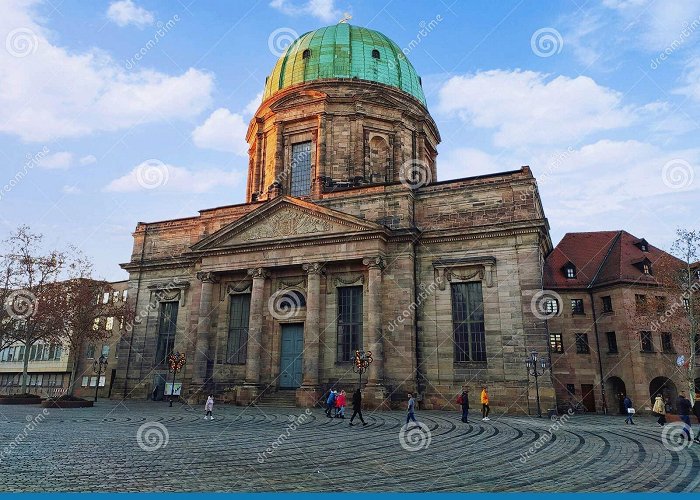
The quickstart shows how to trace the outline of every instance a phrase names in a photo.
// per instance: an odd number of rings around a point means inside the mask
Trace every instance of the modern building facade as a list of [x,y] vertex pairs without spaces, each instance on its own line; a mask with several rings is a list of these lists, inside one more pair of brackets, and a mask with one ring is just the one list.
[[[658,319],[680,299],[678,292],[663,286],[657,277],[658,265],[674,260],[670,255],[648,243],[644,238],[638,238],[625,231],[567,233],[547,259],[544,270],[544,286],[559,296],[549,310],[559,313],[548,320],[552,365],[552,377],[558,400],[582,402],[588,411],[603,412],[606,405],[609,413],[623,413],[622,400],[627,393],[639,411],[650,410],[656,395],[660,393],[674,406],[678,392],[688,392],[683,363],[687,358],[688,335],[677,325],[663,324]],[[700,377],[700,372],[696,366],[696,377]],[[700,378],[695,383],[700,387]]]
[[[202,210],[196,217],[137,224],[131,260],[121,266],[127,271],[137,318],[119,354],[114,397],[149,397],[160,392],[170,378],[166,358],[173,350],[186,354],[187,363],[177,378],[187,396],[196,401],[211,392],[238,404],[251,404],[271,393],[288,391],[300,406],[314,405],[329,387],[353,388],[359,379],[352,366],[356,351],[371,351],[373,360],[362,379],[366,405],[385,409],[415,391],[425,409],[450,406],[465,384],[475,391],[488,384],[493,405],[506,411],[523,411],[536,395],[529,390],[524,361],[532,349],[545,354],[549,339],[531,311],[531,297],[542,288],[542,265],[551,248],[548,227],[532,173],[528,167],[490,175],[438,182],[437,149],[441,137],[426,105],[421,79],[396,44],[376,31],[341,23],[302,35],[282,55],[266,82],[263,99],[248,128],[249,165],[246,203]],[[541,381],[542,405],[554,405],[554,390],[548,380]]]

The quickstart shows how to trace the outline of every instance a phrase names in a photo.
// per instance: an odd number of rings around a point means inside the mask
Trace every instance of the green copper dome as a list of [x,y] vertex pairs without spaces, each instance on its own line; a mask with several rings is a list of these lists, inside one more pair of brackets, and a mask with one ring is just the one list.
[[413,67],[397,45],[384,35],[376,31],[342,23],[303,34],[291,44],[277,62],[266,82],[263,100],[283,89],[301,83],[324,79],[345,78],[356,78],[392,86],[410,94],[425,106],[425,100],[420,79]]

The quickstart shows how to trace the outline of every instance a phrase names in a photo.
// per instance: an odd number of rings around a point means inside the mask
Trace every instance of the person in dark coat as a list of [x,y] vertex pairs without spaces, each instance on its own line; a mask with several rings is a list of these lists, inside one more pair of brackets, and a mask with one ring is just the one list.
[[462,412],[462,416],[461,421],[468,424],[469,401],[467,388],[464,388],[461,394],[458,398],[458,402],[461,406]]
[[362,398],[360,389],[358,388],[353,394],[352,399],[353,413],[350,419],[349,425],[353,427],[353,420],[357,414],[364,427],[368,424],[364,421],[361,411],[362,407]]
[[[695,396],[695,400],[694,404],[692,408],[692,411],[696,418],[699,424],[700,422],[700,393],[696,393]],[[698,436],[695,437],[695,442],[700,443],[700,433],[699,431]]]
[[625,420],[626,424],[628,424],[635,425],[633,419],[633,413],[630,413],[630,409],[632,409],[633,405],[631,400],[628,395],[625,395],[625,397],[623,401],[623,405],[627,414],[627,416]]
[[332,418],[331,412],[335,407],[336,395],[334,390],[330,390],[329,394],[326,400],[326,406],[327,404],[326,413],[327,417]]
[[680,419],[685,423],[684,430],[689,440],[691,439],[691,435],[690,430],[691,426],[690,419],[690,414],[692,409],[690,401],[685,397],[684,393],[682,393],[678,396],[677,403],[678,412]]

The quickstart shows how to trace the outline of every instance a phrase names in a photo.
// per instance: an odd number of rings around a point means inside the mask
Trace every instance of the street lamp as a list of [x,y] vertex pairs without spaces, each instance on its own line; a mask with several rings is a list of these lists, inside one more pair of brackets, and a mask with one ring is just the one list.
[[98,396],[99,385],[100,381],[101,373],[106,373],[106,368],[108,363],[106,357],[103,353],[98,359],[93,362],[93,370],[97,375],[94,402],[97,402]]
[[171,391],[169,405],[171,408],[173,405],[174,387],[176,375],[177,372],[181,371],[184,366],[186,362],[186,358],[185,354],[178,352],[168,355],[167,359],[169,370],[173,372],[173,378],[171,386]]
[[[545,358],[539,359],[539,365],[538,362],[538,355],[537,351],[532,351],[529,358],[526,361],[526,367],[529,375],[532,375],[535,379],[536,391],[537,413],[538,417],[542,417],[540,402],[538,378],[544,374],[547,367],[547,363]],[[537,370],[541,367],[541,371]]]
[[353,371],[359,375],[359,384],[358,388],[362,389],[361,388],[361,382],[362,374],[366,371],[373,360],[371,351],[362,351],[356,350],[355,354],[355,358],[353,367]]

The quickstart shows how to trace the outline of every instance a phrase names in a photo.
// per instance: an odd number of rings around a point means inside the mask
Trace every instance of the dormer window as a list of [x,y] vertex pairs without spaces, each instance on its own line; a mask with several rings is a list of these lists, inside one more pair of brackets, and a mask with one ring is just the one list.
[[305,49],[302,54],[302,58],[304,59],[308,59],[310,57],[310,53],[311,53],[310,49]]
[[636,267],[645,275],[652,275],[653,273],[652,264],[650,260],[645,257],[645,258],[639,260],[631,263]]
[[634,243],[642,252],[648,252],[649,250],[649,246],[648,242],[644,239],[643,238]]
[[372,52],[372,58],[376,59],[380,59],[380,53],[377,49],[373,49]]
[[565,277],[568,279],[575,279],[576,277],[576,270],[575,266],[571,263],[568,263],[563,269]]

